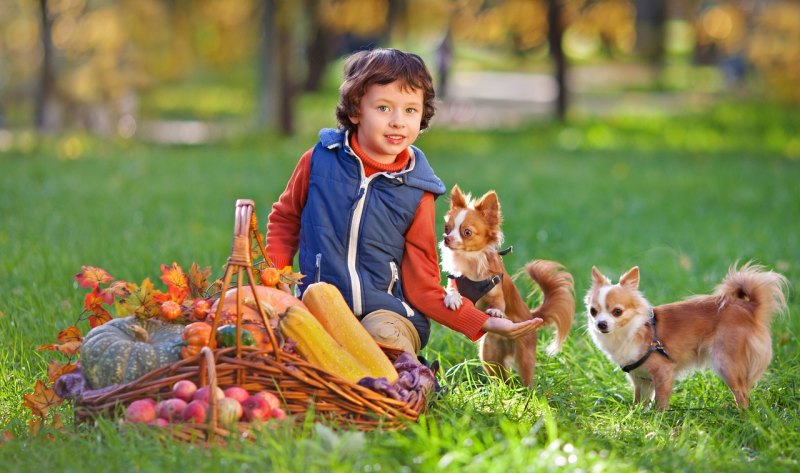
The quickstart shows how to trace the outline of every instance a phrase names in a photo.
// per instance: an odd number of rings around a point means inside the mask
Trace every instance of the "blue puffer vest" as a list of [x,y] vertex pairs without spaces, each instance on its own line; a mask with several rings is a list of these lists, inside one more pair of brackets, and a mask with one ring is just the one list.
[[[333,129],[324,129],[319,132],[320,140],[312,153],[307,201],[301,215],[301,229],[299,253],[300,272],[306,276],[306,281],[325,281],[338,287],[358,318],[379,309],[386,309],[407,316],[419,333],[422,346],[426,345],[430,331],[429,319],[406,303],[400,279],[399,265],[402,260],[405,244],[405,234],[414,217],[423,193],[427,191],[438,197],[445,192],[445,186],[435,174],[420,150],[414,147],[407,168],[397,173],[376,173],[365,179],[362,164],[348,144],[348,133]],[[301,293],[305,286],[300,284]]]

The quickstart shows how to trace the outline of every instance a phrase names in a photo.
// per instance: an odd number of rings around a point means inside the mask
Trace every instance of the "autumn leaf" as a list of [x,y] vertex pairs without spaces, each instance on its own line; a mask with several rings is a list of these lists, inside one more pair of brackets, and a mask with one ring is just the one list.
[[189,272],[189,285],[192,293],[196,298],[202,295],[210,285],[209,278],[211,274],[211,268],[208,266],[202,270],[198,267],[197,263],[193,263]]
[[90,313],[89,322],[91,328],[101,325],[112,319],[112,317],[108,310],[103,307],[103,304],[109,304],[113,302],[113,298],[107,302],[107,299],[99,288],[95,287],[91,292],[87,293],[84,300],[84,309]]
[[62,399],[56,394],[52,387],[48,387],[42,380],[37,380],[33,393],[27,394],[23,396],[24,401],[22,405],[31,409],[33,414],[45,418],[52,407],[57,407],[62,403]]
[[55,383],[55,381],[63,375],[70,373],[78,369],[77,363],[66,363],[66,364],[53,360],[48,364],[47,371],[48,375],[48,379],[51,383]]
[[81,272],[74,275],[74,279],[78,282],[81,287],[90,288],[96,288],[101,284],[106,284],[114,279],[109,274],[101,268],[89,266],[81,266]]
[[81,330],[77,327],[71,326],[65,329],[61,330],[57,336],[57,340],[62,343],[65,343],[73,341],[82,341],[83,338]]
[[153,285],[149,278],[146,278],[139,287],[134,284],[130,284],[131,294],[118,305],[118,310],[126,314],[131,314],[140,318],[150,318],[158,313],[158,305],[153,297],[154,290]]
[[189,282],[182,268],[175,262],[173,262],[171,268],[165,265],[161,265],[162,274],[161,277],[162,282],[167,286],[169,295],[171,300],[179,304],[183,302],[183,301],[189,293]]

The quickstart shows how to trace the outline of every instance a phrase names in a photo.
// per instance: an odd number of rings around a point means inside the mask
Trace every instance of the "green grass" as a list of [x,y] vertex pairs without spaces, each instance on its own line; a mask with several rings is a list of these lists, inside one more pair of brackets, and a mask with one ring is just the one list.
[[[201,471],[470,471],[798,471],[800,460],[798,312],[798,297],[791,293],[789,314],[774,321],[774,362],[753,392],[752,408],[739,413],[723,383],[711,373],[693,375],[677,384],[669,411],[662,413],[631,406],[631,393],[623,377],[589,341],[580,302],[575,325],[562,353],[553,359],[540,352],[534,390],[523,389],[515,380],[509,387],[486,379],[477,363],[475,345],[437,325],[424,356],[441,361],[447,391],[418,423],[397,433],[334,431],[312,424],[264,430],[255,443],[209,449],[163,441],[151,433],[120,430],[112,421],[74,427],[68,406],[61,410],[67,430],[33,438],[26,432],[29,413],[20,403],[55,355],[34,350],[76,319],[84,294],[71,279],[83,264],[99,266],[121,280],[157,279],[161,263],[210,265],[218,277],[231,248],[235,199],[253,198],[263,227],[269,207],[282,190],[298,156],[314,142],[314,132],[304,129],[299,137],[284,140],[273,135],[202,147],[167,147],[93,141],[81,136],[42,139],[15,135],[13,146],[0,157],[0,430],[14,435],[0,446],[0,464],[5,471],[75,471],[81,461],[108,471],[166,471],[177,468]],[[418,140],[445,183],[478,194],[496,188],[505,214],[506,243],[515,246],[505,263],[513,271],[532,258],[558,259],[575,275],[578,301],[586,291],[592,264],[614,277],[635,264],[642,269],[642,290],[656,304],[711,290],[735,261],[755,260],[786,275],[795,288],[800,275],[800,191],[796,190],[800,169],[800,113],[769,105],[727,104],[697,115],[585,121],[565,127],[537,125],[514,131],[475,132],[432,129]],[[447,202],[440,198],[437,211],[443,212]],[[545,344],[552,332],[540,334]]]

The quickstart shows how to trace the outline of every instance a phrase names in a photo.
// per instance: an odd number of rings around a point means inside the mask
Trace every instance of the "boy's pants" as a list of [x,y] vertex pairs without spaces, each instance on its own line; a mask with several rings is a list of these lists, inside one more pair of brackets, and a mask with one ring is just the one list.
[[421,347],[421,342],[418,334],[413,324],[404,316],[388,310],[378,310],[368,314],[362,318],[361,322],[369,334],[378,342],[389,346],[398,348],[415,355]]

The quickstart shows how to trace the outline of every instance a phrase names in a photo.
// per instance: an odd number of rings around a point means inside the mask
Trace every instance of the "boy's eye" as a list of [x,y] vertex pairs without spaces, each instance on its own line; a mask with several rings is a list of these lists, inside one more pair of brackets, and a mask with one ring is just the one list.
[[380,111],[383,112],[389,111],[389,107],[385,105],[381,105],[376,108]]
[[417,112],[417,109],[412,107],[410,107],[406,109],[406,113],[412,114]]
[[590,308],[590,313],[592,316],[596,316],[597,314],[597,309],[596,309],[593,307]]
[[623,311],[621,308],[615,308],[614,310],[613,308],[612,314],[614,317],[618,317],[622,315]]

